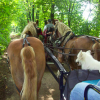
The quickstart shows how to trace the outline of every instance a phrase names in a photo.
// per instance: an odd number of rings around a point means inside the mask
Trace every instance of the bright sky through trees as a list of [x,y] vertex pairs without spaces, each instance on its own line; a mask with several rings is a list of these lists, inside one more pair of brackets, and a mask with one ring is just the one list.
[[82,7],[83,11],[84,9],[83,14],[83,18],[85,18],[85,20],[93,21],[92,20],[94,16],[93,15],[94,11],[93,13],[94,5],[87,3],[89,4],[85,3],[84,4]]

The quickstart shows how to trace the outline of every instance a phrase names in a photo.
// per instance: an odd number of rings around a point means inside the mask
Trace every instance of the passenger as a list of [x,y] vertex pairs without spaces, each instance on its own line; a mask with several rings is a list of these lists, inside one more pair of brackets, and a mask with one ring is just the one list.
[[45,25],[43,30],[43,34],[45,38],[44,42],[47,43],[51,42],[50,41],[50,37],[48,36],[52,35],[52,33],[54,29],[54,25],[52,23],[51,19],[48,19],[47,24],[48,25]]
[[47,25],[44,26],[43,33],[44,33],[48,35],[50,35],[52,31],[52,28],[54,28],[54,26],[51,21],[51,19],[48,19]]

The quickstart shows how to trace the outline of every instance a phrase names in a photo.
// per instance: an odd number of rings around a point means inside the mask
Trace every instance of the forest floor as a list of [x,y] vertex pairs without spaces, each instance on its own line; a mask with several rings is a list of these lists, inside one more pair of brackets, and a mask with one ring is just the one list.
[[[17,92],[16,89],[15,85],[12,78],[11,73],[9,69],[9,65],[7,63],[7,59],[6,61],[7,56],[6,49],[4,55],[2,55],[2,59],[0,61],[0,100],[20,100],[20,97]],[[39,94],[39,99],[37,100],[60,100],[60,95],[59,86],[58,84],[52,75],[46,67],[45,71],[42,81],[41,88]],[[51,68],[52,67],[54,72],[56,73],[57,72],[57,68],[56,70],[53,64],[51,64]]]

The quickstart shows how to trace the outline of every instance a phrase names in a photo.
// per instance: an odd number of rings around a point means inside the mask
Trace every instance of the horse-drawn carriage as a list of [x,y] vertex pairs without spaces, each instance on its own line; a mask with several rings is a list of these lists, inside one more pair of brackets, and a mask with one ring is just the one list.
[[[49,45],[50,46],[46,45],[45,48],[46,51],[58,68],[58,69],[60,72],[60,79],[58,83],[59,83],[60,89],[60,99],[63,100],[69,100],[71,91],[78,82],[80,82],[88,80],[93,80],[100,79],[100,74],[97,75],[98,71],[96,72],[95,73],[94,76],[92,75],[92,79],[90,74],[89,78],[88,76],[88,72],[84,73],[85,70],[80,70],[75,60],[79,51],[82,50],[84,51],[91,50],[92,56],[96,59],[100,61],[99,56],[100,52],[99,50],[100,48],[99,43],[100,39],[95,37],[89,36],[76,36],[69,27],[64,24],[64,23],[57,21],[55,27],[55,32],[54,32],[52,37],[51,40],[56,40],[55,42],[53,41],[53,46]],[[53,75],[56,80],[58,81],[56,75],[54,75],[54,74],[48,65],[46,65],[50,71]],[[84,97],[87,100],[87,88]],[[54,55],[56,54],[53,52],[57,52],[57,59]],[[66,63],[66,65],[65,67],[60,63]],[[65,80],[65,85],[63,82],[63,77]],[[89,87],[97,90],[97,89],[92,87],[92,85]],[[56,49],[54,48],[58,49],[58,52],[54,50]],[[78,69],[77,71],[75,70]],[[51,48],[51,52],[50,50]],[[81,75],[82,73],[82,77]],[[74,76],[75,74],[75,78]],[[68,68],[65,68],[66,67]],[[92,73],[93,74],[94,72]],[[100,89],[99,90],[100,92]]]
[[[57,22],[55,26],[55,30],[53,32],[53,37],[51,38],[51,42],[55,39],[56,44],[53,41],[52,45],[50,44],[44,44],[39,40],[37,38],[31,37],[27,37],[27,35],[29,35],[33,36],[35,28],[33,29],[32,27],[35,27],[35,25],[31,24],[31,26],[32,29],[28,30],[24,30],[23,33],[25,36],[25,38],[14,41],[8,46],[8,56],[10,61],[11,69],[11,73],[14,81],[17,88],[20,92],[21,96],[21,100],[34,100],[32,99],[37,100],[37,96],[40,88],[41,82],[45,68],[45,62],[46,62],[46,66],[52,74],[57,81],[59,85],[60,93],[60,100],[69,100],[71,91],[74,87],[79,81],[79,80],[75,82],[74,83],[73,85],[71,81],[69,81],[72,76],[71,77],[71,73],[75,70],[72,71],[72,69],[78,69],[78,67],[76,63],[75,62],[76,56],[79,51],[81,49],[85,51],[89,49],[92,50],[92,54],[94,58],[99,60],[99,51],[98,50],[100,46],[99,45],[99,40],[100,39],[87,36],[82,36],[78,37],[74,35],[69,27],[65,25],[63,27],[63,23],[59,22]],[[58,77],[55,75],[50,67],[45,60],[45,53],[48,55],[51,60],[56,66],[57,68],[60,72]],[[90,88],[92,88],[98,92],[97,90],[94,86],[90,86]],[[64,62],[66,62],[67,66],[63,67]],[[55,51],[59,52],[58,53],[55,57]],[[55,50],[56,51],[51,50],[50,51],[50,47]],[[96,79],[100,79],[99,75]],[[64,67],[68,67],[68,71],[66,68]],[[57,45],[57,48],[54,46],[55,45]],[[65,38],[68,37],[69,35],[69,38]],[[55,49],[58,49],[58,51],[56,50]],[[87,79],[88,81],[88,78],[84,78]],[[89,79],[92,80],[93,78]],[[26,27],[27,29],[29,28],[27,27]],[[65,80],[65,82],[62,81]],[[34,85],[31,84],[35,83],[34,84]],[[62,33],[64,34],[59,34]],[[85,95],[86,97],[86,92]]]

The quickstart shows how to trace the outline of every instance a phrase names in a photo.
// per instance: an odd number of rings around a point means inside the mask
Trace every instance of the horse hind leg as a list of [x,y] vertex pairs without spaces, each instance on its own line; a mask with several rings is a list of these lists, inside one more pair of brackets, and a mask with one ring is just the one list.
[[24,47],[21,51],[21,54],[22,62],[24,73],[24,79],[22,91],[22,95],[21,100],[37,100],[37,68],[35,58],[35,54],[33,48],[30,46],[26,46],[28,47]]

